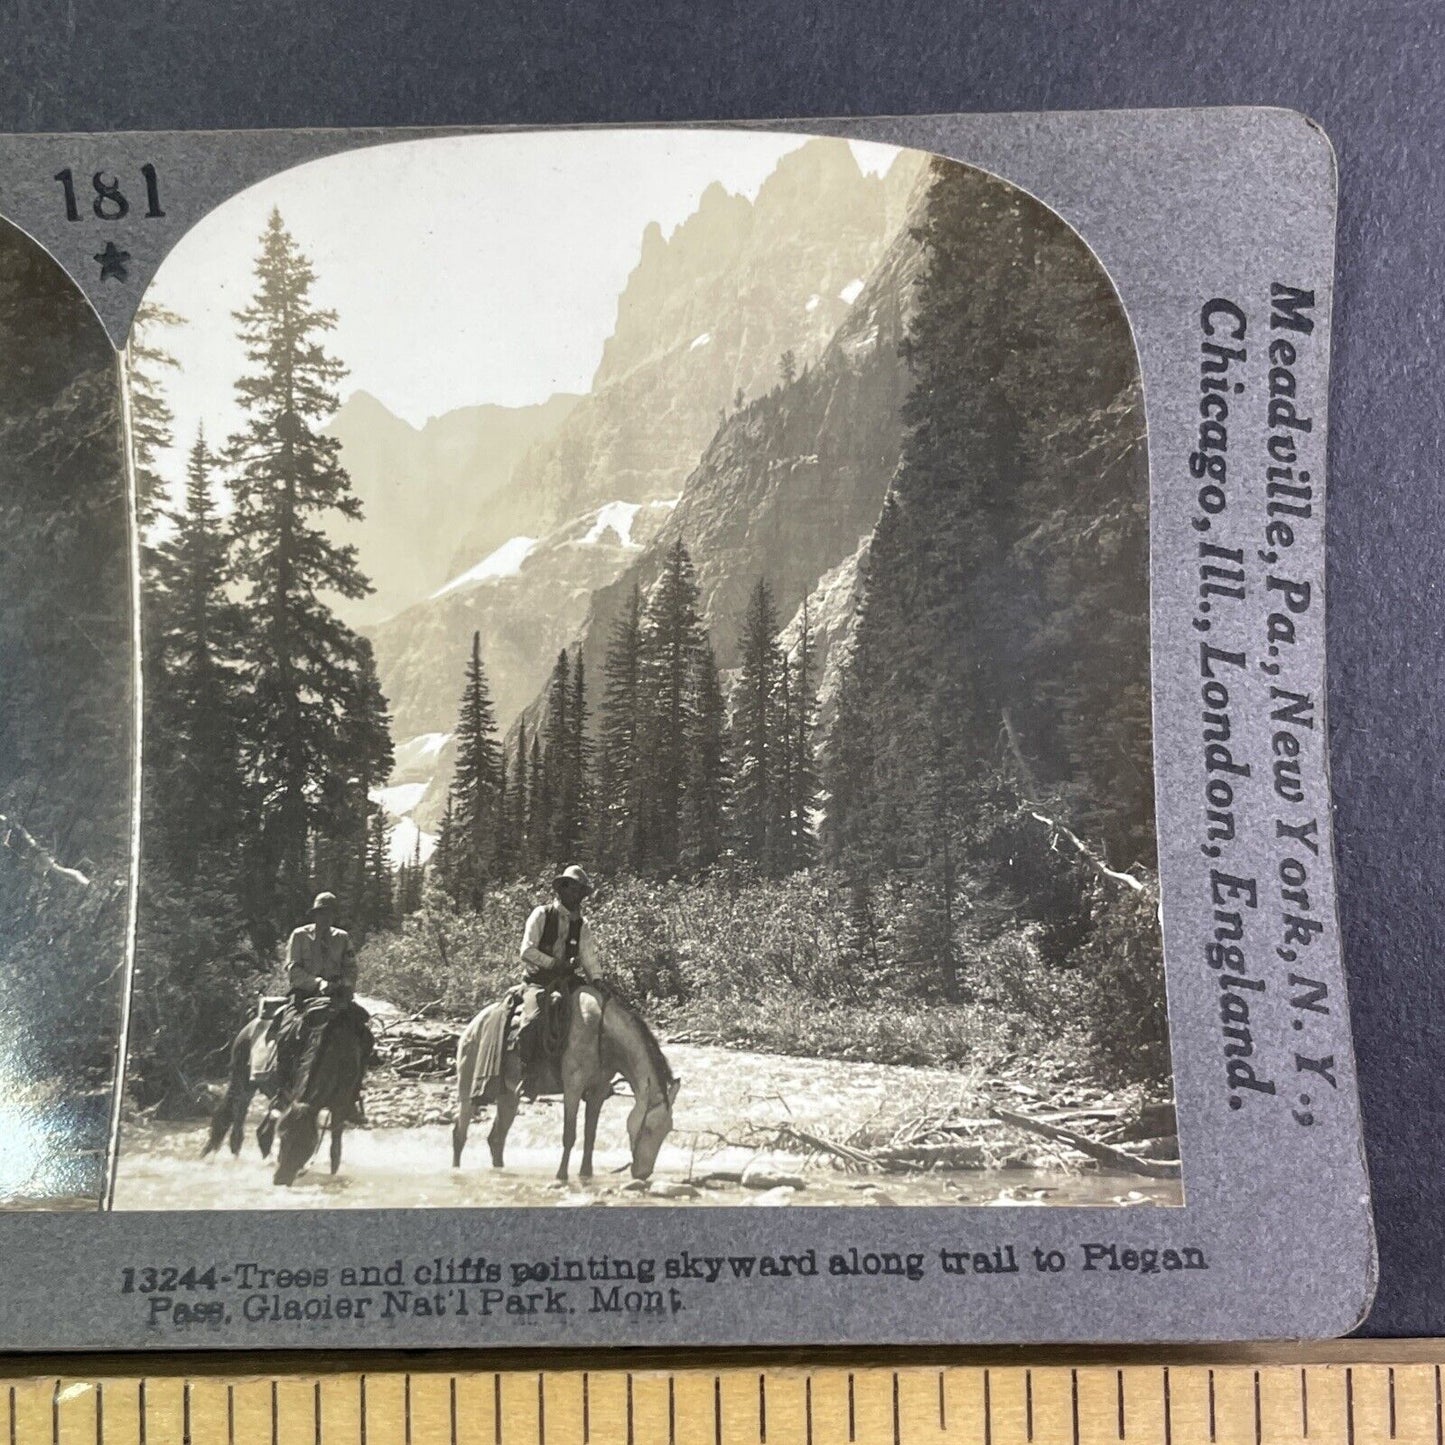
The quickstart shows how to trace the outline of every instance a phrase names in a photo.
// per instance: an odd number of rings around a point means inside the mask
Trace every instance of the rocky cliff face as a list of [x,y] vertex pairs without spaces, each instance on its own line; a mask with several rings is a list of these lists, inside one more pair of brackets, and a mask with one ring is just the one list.
[[575,396],[558,395],[539,405],[526,407],[479,406],[460,409],[430,420],[420,430],[394,415],[377,399],[361,391],[354,393],[334,416],[327,430],[342,442],[342,461],[364,506],[363,521],[341,526],[342,539],[358,546],[361,567],[375,585],[375,593],[359,601],[338,600],[336,610],[352,625],[374,624],[427,596],[451,576],[458,517],[470,524],[475,551],[470,560],[485,556],[510,537],[534,529],[539,515],[532,496],[508,488],[515,462],[532,446],[555,433],[577,403]]
[[577,517],[542,539],[516,536],[422,602],[370,629],[381,685],[391,707],[398,754],[395,782],[421,781],[438,771],[449,775],[449,733],[455,721],[472,634],[477,630],[500,727],[505,730],[545,681],[560,649],[570,643],[585,618],[593,591],[618,577],[642,551],[669,515],[668,502],[646,504],[613,503]]
[[[752,202],[715,185],[704,192],[696,212],[668,238],[654,224],[644,233],[639,261],[619,301],[618,318],[590,392],[550,437],[531,448],[514,469],[514,490],[534,497],[551,524],[612,499],[643,501],[676,496],[739,394],[754,400],[778,383],[781,354],[791,349],[799,369],[817,360],[847,317],[898,230],[905,197],[919,173],[921,159],[910,153],[901,155],[885,178],[864,174],[844,141],[817,139],[784,157]],[[469,532],[453,556],[456,571],[485,551]]]
[[815,363],[788,385],[777,385],[728,418],[713,437],[656,537],[611,584],[596,589],[578,634],[590,676],[601,677],[608,636],[635,582],[646,589],[660,572],[666,550],[681,536],[695,563],[703,608],[721,667],[730,669],[736,661],[738,621],[759,576],[769,580],[781,617],[792,618],[808,596],[826,688],[836,689],[836,664],[829,654],[849,634],[858,566],[898,459],[902,435],[900,409],[910,382],[899,353],[919,259],[918,246],[905,226],[883,256]]

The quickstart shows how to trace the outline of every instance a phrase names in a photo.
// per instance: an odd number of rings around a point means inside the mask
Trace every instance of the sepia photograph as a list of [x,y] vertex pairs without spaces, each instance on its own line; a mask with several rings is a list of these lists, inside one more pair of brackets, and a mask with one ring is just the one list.
[[17,229],[0,221],[0,596],[0,1100],[0,1209],[95,1209],[104,1202],[125,998],[131,863],[134,673],[131,543],[118,361],[102,326],[79,289],[41,247]]
[[[123,361],[139,533],[143,701],[140,877],[113,1204],[121,1210],[643,1206],[1179,1205],[1183,1203],[1161,946],[1151,733],[1148,450],[1139,364],[1127,315],[1098,257],[1057,214],[1009,182],[957,162],[871,143],[767,133],[594,131],[433,138],[356,150],[279,173],[216,207],[175,245],[146,292]],[[35,802],[37,847],[63,865],[97,847]],[[0,853],[0,889],[15,892],[60,887]],[[7,814],[35,784],[0,776]],[[107,666],[129,655],[123,634],[95,648]]]

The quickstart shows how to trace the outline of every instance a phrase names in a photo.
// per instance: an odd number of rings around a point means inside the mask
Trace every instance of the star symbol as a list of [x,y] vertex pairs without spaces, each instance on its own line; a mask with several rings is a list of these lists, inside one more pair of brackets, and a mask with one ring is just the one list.
[[103,252],[94,254],[93,259],[100,264],[101,270],[99,279],[103,281],[113,278],[124,282],[127,278],[127,264],[131,258],[131,253],[118,248],[114,241],[107,241]]

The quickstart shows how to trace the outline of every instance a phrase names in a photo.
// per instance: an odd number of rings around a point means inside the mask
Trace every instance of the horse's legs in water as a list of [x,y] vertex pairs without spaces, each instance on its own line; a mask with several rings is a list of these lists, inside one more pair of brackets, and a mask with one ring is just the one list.
[[583,1153],[578,1177],[588,1181],[593,1176],[593,1154],[597,1129],[602,1105],[608,1095],[608,1088],[592,1088],[584,1097],[585,1107],[583,1133]]
[[249,1109],[256,1090],[248,1082],[235,1101],[233,1107],[233,1115],[230,1128],[229,1147],[233,1158],[240,1155],[244,1139],[244,1127]]
[[503,1168],[503,1153],[508,1133],[518,1111],[521,1085],[521,1065],[514,1050],[506,1056],[503,1075],[498,1090],[493,1121],[488,1137],[493,1168]]
[[336,1174],[340,1166],[342,1155],[342,1139],[345,1122],[344,1115],[340,1109],[333,1111],[330,1124],[330,1151],[329,1166],[331,1174]]
[[460,1165],[465,1145],[472,1116],[473,1108],[471,1098],[459,1098],[457,1116],[452,1129],[452,1167],[457,1169]]
[[231,1135],[231,1147],[233,1154],[239,1151],[236,1141],[238,1131],[243,1130],[246,1110],[251,1096],[249,1086],[249,1048],[247,1040],[248,1029],[243,1029],[241,1034],[233,1043],[230,1054],[230,1070],[225,1093],[212,1115],[208,1140],[202,1151],[203,1157],[216,1151],[229,1130]]
[[273,1097],[268,1103],[267,1110],[257,1128],[257,1141],[262,1157],[266,1159],[270,1155],[278,1124],[278,1103]]
[[564,1111],[561,1161],[556,1175],[556,1181],[563,1183],[567,1182],[570,1157],[576,1138],[578,1108],[581,1101],[581,1091],[577,1086],[569,1082],[564,1092]]

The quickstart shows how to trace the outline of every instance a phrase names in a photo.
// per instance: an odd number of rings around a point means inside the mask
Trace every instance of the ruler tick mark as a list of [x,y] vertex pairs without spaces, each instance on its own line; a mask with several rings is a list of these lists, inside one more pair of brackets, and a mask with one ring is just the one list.
[[1117,1417],[1117,1431],[1118,1437],[1121,1441],[1126,1438],[1125,1417],[1125,1390],[1122,1370],[1116,1370]]
[[182,1437],[185,1445],[191,1445],[192,1432],[191,1427],[191,1388],[189,1378],[183,1381],[182,1394],[182,1427]]
[[714,1375],[713,1403],[714,1413],[714,1435],[715,1445],[722,1445],[721,1403],[720,1394],[720,1376]]
[[1308,1376],[1305,1367],[1300,1368],[1300,1387],[1302,1436],[1307,1438],[1309,1434],[1308,1387]]
[[810,1375],[805,1381],[805,1445],[813,1445],[812,1379]]
[[360,1445],[367,1445],[368,1412],[367,1407],[367,1377],[363,1372],[359,1379],[359,1435]]
[[279,1437],[279,1419],[278,1382],[273,1379],[270,1386],[271,1445],[278,1445]]
[[544,1374],[539,1371],[537,1377],[538,1438],[539,1445],[545,1445],[546,1435],[546,1424]]
[[[1166,1365],[1163,1372],[1164,1445],[1172,1445],[1172,1407],[1171,1386],[1169,1370]],[[1213,1441],[1213,1380],[1211,1371],[1210,1376],[1210,1434]]]
[[1347,1436],[1348,1445],[1354,1445],[1355,1437],[1354,1404],[1353,1372],[1351,1367],[1347,1366],[1345,1372],[1346,1398],[1346,1414]]
[[938,1373],[938,1401],[939,1427],[940,1431],[946,1431],[947,1427],[946,1416],[945,1380],[944,1373],[941,1369]]
[[991,1392],[990,1371],[985,1367],[984,1374],[983,1391],[984,1439],[985,1445],[992,1445]]
[[1436,1445],[1445,1445],[1445,1412],[1442,1412],[1442,1388],[1441,1367],[1437,1364],[1434,1369],[1435,1403]]
[[767,1437],[767,1405],[766,1398],[765,1375],[760,1373],[758,1377],[759,1438],[762,1445],[766,1445]]
[[1208,1372],[1208,1403],[1209,1437],[1211,1442],[1216,1441],[1216,1420],[1214,1372],[1211,1368]]
[[901,1445],[900,1430],[899,1383],[897,1371],[893,1371],[892,1376],[892,1411],[893,1445]]
[[626,1375],[626,1433],[627,1445],[634,1445],[634,1418],[633,1377],[630,1371]]
[[322,1445],[321,1381],[317,1379],[313,1386],[313,1409],[314,1445]]
[[675,1381],[673,1375],[669,1374],[668,1379],[668,1433],[669,1445],[676,1445]]
[[1393,1367],[1389,1367],[1387,1372],[1389,1419],[1389,1435],[1391,1439],[1395,1439],[1397,1434],[1395,1383],[1395,1373]]
[[589,1372],[584,1372],[582,1382],[582,1420],[584,1445],[590,1441],[590,1383]]
[[1025,1409],[1026,1437],[1028,1441],[1032,1441],[1034,1436],[1032,1374],[1031,1369],[1025,1369]]
[[1260,1372],[1256,1369],[1253,1374],[1254,1435],[1255,1439],[1255,1445],[1262,1445],[1262,1413],[1260,1379]]
[[412,1411],[411,1388],[411,1375],[408,1371],[403,1378],[404,1433],[405,1445],[412,1445]]
[[147,1418],[146,1381],[142,1378],[138,1385],[138,1423],[139,1445],[147,1445]]
[[234,1385],[227,1383],[227,1437],[228,1445],[235,1445]]
[[851,1443],[856,1440],[855,1397],[855,1386],[853,1373],[849,1371],[848,1378],[848,1438]]
[[494,1373],[494,1438],[497,1445],[501,1445],[502,1439],[502,1402],[500,1373]]
[[449,1417],[451,1445],[457,1445],[458,1435],[457,1384],[455,1374],[450,1378],[449,1387]]
[[1071,1372],[1071,1424],[1073,1445],[1079,1445],[1080,1437],[1078,1376],[1076,1367]]
[[59,1445],[60,1439],[59,1408],[59,1396],[61,1388],[61,1382],[58,1377],[53,1383],[51,1402],[52,1426],[52,1439],[55,1445]]
[[[96,1445],[104,1445],[104,1417],[103,1384],[97,1380],[95,1388],[96,1418]],[[189,1401],[187,1397],[186,1445],[190,1445],[189,1412]],[[187,1382],[187,1396],[189,1389],[189,1382]]]

